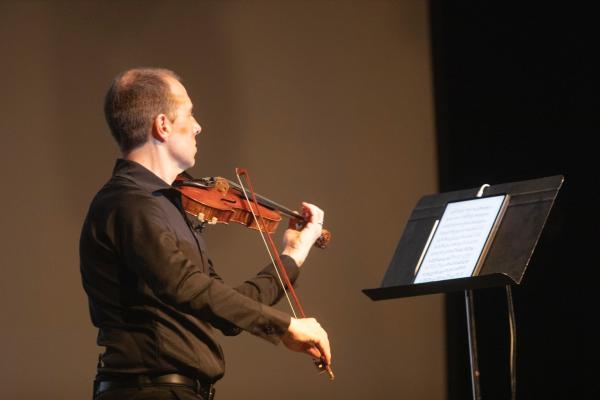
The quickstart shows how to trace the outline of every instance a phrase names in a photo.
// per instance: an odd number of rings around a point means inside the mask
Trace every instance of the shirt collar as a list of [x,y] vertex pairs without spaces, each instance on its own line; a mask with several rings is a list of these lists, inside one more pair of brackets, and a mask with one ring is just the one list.
[[171,185],[168,184],[152,172],[140,164],[131,160],[117,159],[113,172],[113,176],[123,177],[136,183],[137,185],[151,193],[160,190],[173,189]]

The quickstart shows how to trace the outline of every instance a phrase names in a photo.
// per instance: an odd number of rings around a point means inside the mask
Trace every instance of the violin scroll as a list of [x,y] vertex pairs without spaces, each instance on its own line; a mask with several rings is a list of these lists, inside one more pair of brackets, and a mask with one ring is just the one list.
[[[320,249],[325,249],[328,245],[331,239],[331,232],[326,229],[322,229],[321,236],[315,241],[314,246]],[[295,218],[290,219],[289,228],[301,231],[308,222],[306,219]]]

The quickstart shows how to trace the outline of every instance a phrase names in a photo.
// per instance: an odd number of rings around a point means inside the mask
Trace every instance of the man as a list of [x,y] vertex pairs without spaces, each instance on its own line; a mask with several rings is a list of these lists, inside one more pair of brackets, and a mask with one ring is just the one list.
[[[297,319],[271,307],[284,293],[276,279],[272,264],[235,289],[225,285],[215,271],[206,253],[204,242],[182,209],[180,195],[171,185],[179,173],[195,165],[196,137],[202,129],[192,114],[192,103],[184,87],[174,73],[166,69],[131,69],[116,77],[106,96],[105,111],[107,122],[123,154],[116,164],[112,177],[94,198],[83,226],[80,243],[81,274],[84,288],[88,296],[92,321],[99,330],[97,344],[106,348],[99,360],[93,396],[98,400],[125,399],[210,399],[214,393],[213,384],[225,374],[223,354],[216,338],[215,327],[227,335],[235,335],[244,330],[275,343],[282,341],[287,348],[332,362],[327,335],[315,319]],[[310,215],[310,221],[302,231],[287,230],[284,236],[284,248],[281,257],[293,283],[316,238],[320,237],[324,213],[318,207],[304,203],[304,211]]]

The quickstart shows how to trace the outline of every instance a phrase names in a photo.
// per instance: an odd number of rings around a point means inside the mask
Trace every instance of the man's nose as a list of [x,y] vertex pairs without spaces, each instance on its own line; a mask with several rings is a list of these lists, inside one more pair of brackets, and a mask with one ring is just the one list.
[[202,130],[202,129],[199,123],[194,119],[195,126],[194,133],[196,135],[200,134]]

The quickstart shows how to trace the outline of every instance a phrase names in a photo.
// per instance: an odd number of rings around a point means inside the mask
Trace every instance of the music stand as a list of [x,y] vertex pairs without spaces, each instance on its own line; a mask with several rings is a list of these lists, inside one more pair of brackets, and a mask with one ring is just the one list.
[[[379,288],[363,289],[363,293],[374,301],[464,290],[466,301],[467,325],[471,364],[471,379],[474,399],[480,399],[474,319],[472,313],[473,302],[472,289],[500,286],[506,286],[509,297],[511,285],[520,284],[559,190],[564,180],[562,174],[538,179],[494,185],[484,185],[480,188],[456,191],[424,196],[419,201],[411,214],[387,271]],[[448,203],[479,197],[487,197],[508,194],[510,201],[490,243],[478,272],[472,276],[419,283],[415,283],[416,272],[431,241],[432,233],[440,220]]]

